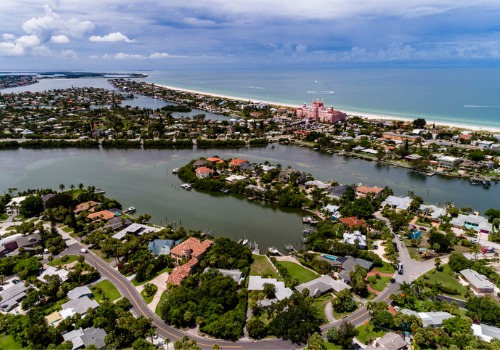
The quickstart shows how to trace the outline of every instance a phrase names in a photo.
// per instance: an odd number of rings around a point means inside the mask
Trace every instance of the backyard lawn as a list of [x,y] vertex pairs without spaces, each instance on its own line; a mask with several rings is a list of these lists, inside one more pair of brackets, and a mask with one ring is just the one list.
[[[113,301],[121,297],[121,295],[114,285],[109,281],[108,280],[104,280],[94,285],[100,288],[103,292],[106,297],[109,301]],[[102,298],[93,290],[96,300],[100,303],[102,302]]]
[[445,265],[442,265],[442,271],[437,271],[433,274],[434,269],[426,273],[422,278],[424,278],[424,283],[428,283],[433,284],[438,283],[444,287],[450,289],[454,289],[456,290],[461,294],[457,295],[451,295],[446,293],[442,293],[459,299],[466,300],[465,295],[467,291],[468,291],[466,287],[462,286],[453,275],[453,272],[446,263]]
[[370,341],[382,336],[386,333],[388,333],[384,330],[374,330],[374,326],[370,323],[367,325],[362,325],[356,328],[357,329],[359,333],[357,337],[356,337],[361,343],[366,344],[370,339]]
[[381,273],[393,274],[395,273],[395,269],[392,265],[388,263],[383,261],[381,267],[377,267],[373,268],[375,269]]
[[270,277],[275,278],[279,278],[279,277],[276,271],[272,265],[269,261],[266,256],[262,255],[253,255],[253,259],[254,261],[251,266],[251,268],[250,275],[259,276]]
[[167,295],[166,291],[163,291],[163,292],[158,303],[158,304],[155,309],[155,313],[158,315],[160,315],[160,312],[161,306],[166,299]]
[[4,333],[0,335],[0,349],[25,349],[20,344],[15,341],[11,335],[8,335]]
[[316,273],[295,263],[287,261],[278,261],[278,263],[287,269],[290,274],[291,278],[297,278],[300,284],[308,282],[320,276]]
[[334,298],[330,295],[332,294],[326,294],[322,296],[317,298],[314,300],[314,304],[321,314],[321,315],[323,318],[323,323],[328,323],[328,321],[324,315],[325,315],[325,310],[326,304],[332,300]]

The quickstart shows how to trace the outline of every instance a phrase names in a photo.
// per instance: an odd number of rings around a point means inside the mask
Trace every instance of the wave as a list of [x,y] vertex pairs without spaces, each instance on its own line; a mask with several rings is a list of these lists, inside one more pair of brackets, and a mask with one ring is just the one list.
[[245,86],[246,88],[255,89],[261,90],[265,90],[265,89],[264,87],[256,86]]
[[307,91],[308,94],[334,94],[334,91]]
[[498,105],[464,105],[465,108],[500,108],[500,106]]

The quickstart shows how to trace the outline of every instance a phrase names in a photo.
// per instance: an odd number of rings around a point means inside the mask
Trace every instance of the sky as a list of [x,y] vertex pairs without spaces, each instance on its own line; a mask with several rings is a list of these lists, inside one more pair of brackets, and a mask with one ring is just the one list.
[[84,0],[1,0],[0,21],[0,70],[26,69],[113,71],[127,69],[164,69],[178,65],[195,67],[253,65],[390,65],[445,65],[449,64],[484,65],[500,65],[500,1],[496,0],[275,0]]

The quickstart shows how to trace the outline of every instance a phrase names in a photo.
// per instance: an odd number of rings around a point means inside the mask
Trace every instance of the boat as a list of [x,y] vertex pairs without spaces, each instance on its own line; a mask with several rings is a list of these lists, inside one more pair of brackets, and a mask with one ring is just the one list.
[[247,245],[248,243],[248,239],[244,239],[242,242],[243,245]]
[[221,192],[224,193],[229,193],[230,190],[226,188],[227,189],[222,189]]
[[481,185],[482,183],[482,179],[478,178],[471,177],[470,180],[470,184],[473,185]]
[[188,183],[185,183],[179,186],[186,190],[190,190],[192,189],[192,185]]
[[136,210],[137,209],[133,206],[129,207],[125,210],[125,213],[134,213]]
[[268,252],[271,254],[277,255],[281,255],[280,252],[274,247],[272,246],[268,248]]
[[317,225],[319,221],[315,219],[311,219],[309,223],[311,225]]
[[236,242],[239,244],[241,244],[243,240],[244,239],[240,239]]
[[104,190],[100,188],[96,188],[94,191],[94,193],[99,194],[105,194],[105,191]]
[[307,235],[312,233],[312,229],[308,228],[307,229],[303,229],[302,232],[304,235]]
[[288,244],[286,246],[285,244],[285,249],[290,252],[293,252],[297,250],[292,246],[294,245]]
[[484,187],[488,187],[491,186],[491,181],[487,179],[482,179],[482,184]]
[[304,217],[303,217],[302,221],[304,222],[302,223],[310,223],[312,219],[312,217],[308,216]]
[[427,176],[431,177],[435,175],[437,173],[435,172],[429,172],[428,171]]
[[172,171],[173,174],[177,174],[179,170],[179,168],[174,168]]

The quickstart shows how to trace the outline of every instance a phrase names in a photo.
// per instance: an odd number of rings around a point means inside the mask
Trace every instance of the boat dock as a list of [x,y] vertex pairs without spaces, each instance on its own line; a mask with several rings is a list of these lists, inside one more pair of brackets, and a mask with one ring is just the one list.
[[260,251],[259,246],[256,241],[255,243],[254,241],[254,248],[252,252],[253,254],[260,255]]

